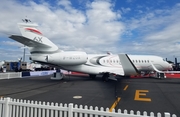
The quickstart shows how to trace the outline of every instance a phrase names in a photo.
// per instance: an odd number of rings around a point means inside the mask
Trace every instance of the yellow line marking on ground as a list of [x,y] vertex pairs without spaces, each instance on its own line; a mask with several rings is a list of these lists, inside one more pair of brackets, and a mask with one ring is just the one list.
[[128,86],[129,85],[126,85],[123,90],[125,90],[123,91],[127,90]]
[[119,96],[115,102],[114,102],[109,111],[109,112],[113,112],[111,111],[116,107],[119,102],[121,98]]
[[146,93],[150,92],[147,90],[136,90],[135,96],[134,100],[139,101],[146,101],[151,102],[151,98],[145,98],[139,96],[146,96]]

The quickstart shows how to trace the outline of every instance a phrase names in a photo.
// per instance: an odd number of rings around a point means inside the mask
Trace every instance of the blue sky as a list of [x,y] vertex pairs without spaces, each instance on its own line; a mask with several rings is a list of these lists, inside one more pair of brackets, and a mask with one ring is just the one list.
[[[22,45],[8,38],[9,34],[20,34],[16,24],[23,21],[20,19],[28,18],[39,25],[38,29],[51,40],[59,46],[59,48],[66,51],[71,50],[85,51],[88,53],[106,53],[108,50],[114,54],[120,53],[158,55],[168,59],[174,61],[174,57],[179,57],[177,61],[180,61],[180,12],[180,1],[178,0],[129,0],[53,0],[55,1],[49,0],[2,0],[0,6],[0,44],[0,53],[1,55],[0,60],[16,60],[22,57],[23,53]],[[26,60],[28,60],[28,49],[26,49]]]

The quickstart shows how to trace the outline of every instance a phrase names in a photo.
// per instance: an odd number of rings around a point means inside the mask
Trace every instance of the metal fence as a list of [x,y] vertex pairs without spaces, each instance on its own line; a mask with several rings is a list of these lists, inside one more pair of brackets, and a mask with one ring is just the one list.
[[[127,109],[126,111],[125,109],[123,112],[119,109],[116,113],[114,109],[113,112],[109,112],[109,110],[107,107],[104,111],[104,108],[100,107],[102,108],[95,107],[94,109],[91,105],[89,108],[86,106],[83,107],[81,104],[78,108],[78,105],[73,105],[72,103],[68,104],[64,104],[52,103],[46,102],[48,103],[42,102],[21,100],[17,99],[5,98],[0,98],[0,117],[144,117],[142,116],[148,117],[148,116],[147,112],[140,113],[138,110],[135,114],[133,110],[128,113]],[[157,113],[157,115],[155,115],[152,111],[149,115],[149,117],[171,117],[170,113],[164,113],[162,116],[161,113]],[[176,115],[172,115],[172,117],[177,117]]]
[[37,71],[33,72],[29,71],[19,72],[14,72],[0,73],[0,79],[5,79],[18,78],[27,77],[40,76],[44,76],[53,74],[55,71],[56,70],[49,70],[45,71]]
[[9,72],[7,73],[0,73],[0,79],[6,79],[15,78],[19,78],[23,75],[22,74],[21,72]]

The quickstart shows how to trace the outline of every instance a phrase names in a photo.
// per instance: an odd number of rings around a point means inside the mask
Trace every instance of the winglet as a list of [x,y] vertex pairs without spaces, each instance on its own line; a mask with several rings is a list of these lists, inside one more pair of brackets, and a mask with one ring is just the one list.
[[128,56],[127,54],[118,54],[119,58],[120,58],[121,64],[123,68],[125,76],[128,75],[135,75],[140,74],[140,73],[135,66]]

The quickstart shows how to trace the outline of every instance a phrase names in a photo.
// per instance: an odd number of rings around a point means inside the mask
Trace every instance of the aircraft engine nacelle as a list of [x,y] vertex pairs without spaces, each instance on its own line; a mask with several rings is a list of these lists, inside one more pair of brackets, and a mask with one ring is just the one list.
[[48,63],[56,64],[61,65],[78,65],[86,63],[88,58],[87,54],[84,52],[73,51],[75,52],[71,51],[68,51],[70,52],[61,52],[48,55],[46,59]]

